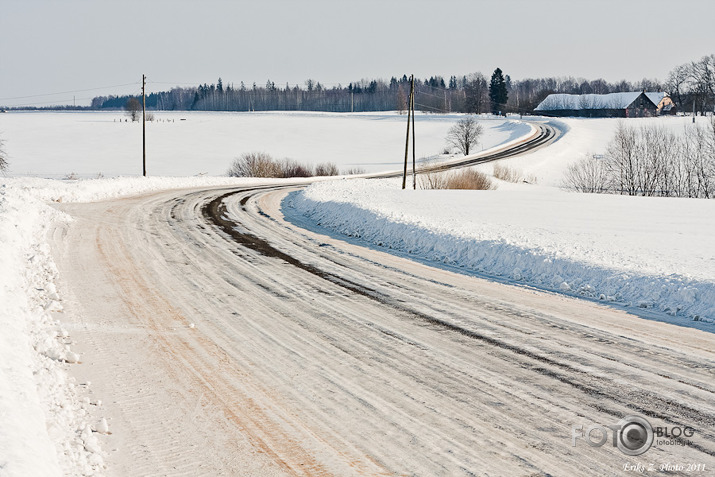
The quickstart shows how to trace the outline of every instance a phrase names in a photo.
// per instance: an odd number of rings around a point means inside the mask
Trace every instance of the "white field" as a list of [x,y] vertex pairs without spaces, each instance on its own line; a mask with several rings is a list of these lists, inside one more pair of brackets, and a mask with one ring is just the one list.
[[[405,117],[396,114],[162,113],[147,128],[149,180],[137,176],[141,173],[141,124],[124,123],[122,113],[0,113],[0,133],[10,160],[9,177],[0,177],[0,367],[0,474],[11,476],[101,473],[103,458],[91,428],[102,422],[101,406],[80,400],[78,389],[90,386],[69,379],[67,364],[80,358],[72,351],[72,338],[59,324],[63,297],[56,294],[57,271],[44,234],[52,224],[68,218],[46,204],[51,201],[73,202],[101,200],[162,189],[257,182],[219,177],[186,177],[201,174],[221,176],[234,158],[244,152],[260,150],[279,158],[287,157],[313,164],[330,160],[342,168],[361,167],[370,172],[398,169],[404,156]],[[618,120],[563,120],[557,120],[570,129],[557,143],[529,155],[506,161],[539,178],[539,186],[501,184],[497,192],[397,191],[391,181],[346,181],[308,189],[299,219],[307,225],[319,217],[324,226],[361,237],[365,244],[390,243],[399,254],[413,252],[416,258],[472,268],[475,273],[498,276],[504,281],[526,284],[629,306],[639,313],[712,331],[715,251],[710,244],[715,231],[715,201],[576,195],[556,188],[567,165],[587,154],[602,153]],[[446,131],[460,116],[417,115],[417,157],[438,155],[444,147]],[[486,148],[529,132],[528,125],[515,121],[489,120],[483,142]],[[632,124],[654,122],[679,131],[688,120],[683,117],[628,121]],[[87,179],[102,173],[107,179],[71,181],[43,179],[61,178],[73,172]],[[408,233],[415,237],[414,247],[401,248]],[[346,221],[345,210],[355,215]],[[491,172],[491,164],[478,167]]]
[[[404,159],[405,138],[407,117],[394,113],[371,114],[158,112],[154,113],[156,121],[147,123],[147,171],[149,176],[193,176],[199,174],[223,176],[233,160],[244,152],[262,151],[277,159],[290,158],[313,166],[322,162],[335,162],[342,171],[357,167],[369,172],[399,169]],[[0,115],[0,136],[4,141],[10,164],[9,175],[61,178],[73,173],[82,178],[94,178],[100,173],[106,177],[142,175],[142,123],[123,122],[128,118],[121,112],[11,112]],[[417,158],[439,155],[443,150],[448,129],[462,116],[417,114],[415,124]],[[529,132],[528,126],[517,121],[485,120],[485,131],[478,149],[491,147]]]

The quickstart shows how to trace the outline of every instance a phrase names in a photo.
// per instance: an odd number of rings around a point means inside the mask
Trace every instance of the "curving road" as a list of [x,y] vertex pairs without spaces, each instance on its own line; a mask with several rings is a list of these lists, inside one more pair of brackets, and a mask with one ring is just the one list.
[[[60,206],[77,220],[54,228],[53,245],[72,336],[84,362],[72,369],[80,382],[91,381],[91,393],[104,401],[102,411],[109,419],[111,434],[104,438],[109,475],[622,475],[624,464],[640,462],[712,464],[715,459],[715,344],[712,334],[645,320],[593,303],[456,274],[307,231],[284,220],[280,204],[290,186],[170,191],[106,202]],[[655,446],[641,457],[628,457],[612,446],[590,447],[582,440],[572,447],[572,425],[614,424],[627,414],[641,414],[655,426],[689,426],[697,430],[690,446]]]

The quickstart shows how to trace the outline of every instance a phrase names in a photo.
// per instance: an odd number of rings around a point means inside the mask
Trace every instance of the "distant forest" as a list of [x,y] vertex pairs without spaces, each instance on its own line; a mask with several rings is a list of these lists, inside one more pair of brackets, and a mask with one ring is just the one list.
[[[146,98],[147,109],[154,110],[238,111],[307,111],[352,112],[406,110],[410,87],[408,75],[386,81],[381,79],[363,80],[343,86],[325,87],[319,81],[309,80],[302,86],[279,86],[269,80],[265,85],[224,84],[221,78],[215,83],[188,88],[175,87],[168,91],[148,94]],[[481,72],[465,76],[453,76],[446,80],[439,75],[424,79],[415,79],[415,108],[422,111],[440,113],[456,112],[485,113],[491,110],[489,95],[489,81]],[[609,83],[601,79],[591,81],[569,77],[561,78],[542,78],[514,81],[506,74],[505,79],[508,95],[507,103],[498,109],[508,112],[530,113],[549,93],[603,93],[632,91],[646,89],[650,91],[662,90],[663,86],[656,81],[644,80],[634,83],[629,82]],[[90,109],[122,109],[133,96],[101,96],[93,99]]]
[[[481,73],[451,77],[446,80],[440,75],[415,80],[415,108],[426,112],[443,113],[454,112],[483,113],[494,111],[529,114],[550,93],[585,94],[600,94],[635,91],[663,91],[669,93],[680,111],[686,111],[711,112],[715,109],[715,55],[709,55],[698,60],[675,67],[664,82],[646,79],[634,82],[623,80],[614,84],[601,79],[591,80],[569,77],[530,78],[513,81],[506,71],[502,79],[506,84],[507,98],[504,104],[494,104],[494,97],[490,95],[490,86],[494,80],[490,81]],[[389,79],[366,79],[343,86],[327,87],[311,78],[302,85],[277,85],[269,80],[263,85],[225,84],[221,78],[214,84],[204,84],[197,87],[175,87],[169,91],[150,93],[145,100],[149,110],[244,111],[308,111],[351,112],[405,110],[410,87],[408,75]],[[89,109],[123,109],[131,98],[142,99],[136,96],[100,96],[93,99]]]

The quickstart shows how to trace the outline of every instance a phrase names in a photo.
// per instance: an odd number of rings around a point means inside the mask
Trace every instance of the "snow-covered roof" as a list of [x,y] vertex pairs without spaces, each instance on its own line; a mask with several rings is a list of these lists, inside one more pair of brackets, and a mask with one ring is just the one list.
[[646,95],[657,107],[659,104],[663,99],[666,95],[666,93],[662,92],[645,92]]
[[[643,93],[639,92],[622,92],[620,93],[575,95],[569,94],[552,94],[546,97],[534,110],[538,111],[567,110],[598,109],[625,109]],[[651,97],[650,95],[664,95],[664,93],[645,93],[648,98],[657,106],[662,98],[662,96],[655,102],[656,96]]]

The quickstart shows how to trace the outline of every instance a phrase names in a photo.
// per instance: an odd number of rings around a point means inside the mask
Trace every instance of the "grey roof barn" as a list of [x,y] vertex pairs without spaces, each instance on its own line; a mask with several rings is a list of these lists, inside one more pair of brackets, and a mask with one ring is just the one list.
[[535,112],[550,116],[604,117],[648,117],[657,115],[658,106],[666,93],[624,92],[621,93],[573,95],[569,94],[552,94],[548,96],[535,108]]

